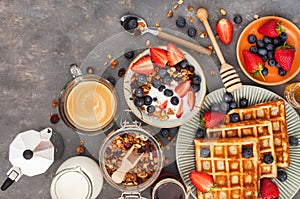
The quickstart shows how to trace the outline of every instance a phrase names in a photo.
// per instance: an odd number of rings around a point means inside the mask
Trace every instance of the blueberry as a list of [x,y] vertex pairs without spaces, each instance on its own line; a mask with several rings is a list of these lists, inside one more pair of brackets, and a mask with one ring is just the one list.
[[200,84],[192,84],[191,86],[191,90],[195,93],[199,91],[200,89]]
[[259,48],[258,51],[258,55],[263,56],[267,55],[267,51],[268,52],[266,48]]
[[173,91],[170,89],[165,89],[163,93],[164,93],[165,96],[169,97],[173,96]]
[[138,25],[137,18],[135,17],[131,17],[127,18],[121,25],[126,29],[124,30],[131,30],[135,29]]
[[180,70],[188,67],[189,65],[188,61],[186,60],[184,60],[180,62],[179,65],[181,68]]
[[220,110],[220,105],[217,103],[215,103],[211,105],[211,111],[215,112],[219,112]]
[[274,44],[270,43],[266,45],[266,49],[269,51],[275,50],[274,49]]
[[114,87],[116,83],[116,82],[115,78],[111,76],[110,75],[107,79]]
[[140,97],[138,97],[134,99],[134,102],[135,106],[140,107],[144,105],[144,98]]
[[234,101],[230,102],[229,105],[230,109],[234,109],[238,107],[237,103]]
[[188,68],[189,71],[193,73],[195,71],[195,67],[191,65],[189,65]]
[[276,64],[276,62],[274,58],[270,58],[268,61],[269,66],[275,66]]
[[147,79],[146,75],[145,75],[139,74],[141,75],[138,75],[137,81],[141,83],[142,84],[143,84],[147,83]]
[[263,76],[267,76],[268,74],[268,68],[266,67],[264,67],[262,71],[261,71]]
[[201,83],[201,79],[200,76],[196,75],[197,76],[193,76],[192,79],[192,83],[195,84],[200,84]]
[[251,46],[249,50],[251,52],[255,54],[257,54],[258,50],[257,46]]
[[151,105],[146,108],[146,109],[149,114],[156,112],[155,111],[155,106]]
[[160,131],[161,136],[165,138],[169,137],[171,133],[170,130],[171,129],[166,128],[162,128]]
[[158,91],[162,92],[166,87],[164,85],[160,85],[158,89]]
[[238,113],[233,113],[231,114],[230,115],[230,122],[234,122],[232,123],[239,122],[240,121],[240,117]]
[[274,160],[273,156],[270,154],[266,154],[263,159],[263,161],[267,164],[272,164]]
[[234,21],[237,25],[238,24],[242,23],[243,19],[242,19],[241,15],[237,15],[234,17]]
[[200,153],[200,157],[206,158],[207,157],[210,155],[210,149],[206,147],[202,147],[204,148],[201,148]]
[[254,34],[250,34],[248,37],[248,41],[250,44],[254,44],[257,40],[257,38]]
[[128,59],[129,59],[133,58],[134,54],[134,51],[130,50],[126,50],[124,53],[124,57]]
[[186,22],[185,18],[181,17],[178,17],[176,21],[176,25],[181,28],[185,27],[186,23]]
[[277,37],[275,38],[274,38],[272,43],[273,43],[275,47],[276,45],[276,47],[281,45],[281,39]]
[[192,27],[187,30],[187,34],[191,37],[195,37],[197,33],[197,30],[193,27]]
[[178,63],[176,66],[175,64],[176,71],[179,72],[180,72],[182,68]]
[[279,37],[280,37],[281,41],[284,42],[288,39],[288,36],[286,32],[282,32]]
[[274,51],[272,50],[270,51],[268,51],[267,57],[270,59],[274,58]]
[[197,138],[205,138],[206,136],[206,130],[201,128],[198,128],[198,129],[195,136]]
[[166,84],[170,84],[172,82],[172,78],[168,73],[163,79],[163,83]]
[[264,48],[265,47],[265,43],[261,40],[257,40],[256,43],[256,45],[260,48]]
[[163,68],[160,68],[157,73],[161,78],[165,77],[167,73],[167,70]]
[[179,98],[177,96],[173,96],[170,101],[172,105],[176,105],[175,106],[179,104]]
[[221,102],[220,104],[220,108],[222,112],[226,113],[230,110],[229,103],[225,102]]
[[158,100],[157,97],[153,97],[153,101],[156,102]]
[[150,105],[151,104],[153,100],[151,96],[148,95],[144,97],[144,104],[146,105]]
[[290,146],[298,146],[298,138],[297,138],[293,136],[289,136],[289,142]]
[[288,71],[283,70],[285,69],[279,68],[278,70],[278,74],[281,76],[285,76],[287,72]]
[[288,177],[286,171],[282,170],[278,170],[277,177],[278,180],[282,182],[285,182],[286,181]]
[[242,108],[246,108],[248,105],[248,99],[245,98],[241,98],[239,102],[239,106]]
[[271,44],[272,42],[272,38],[268,37],[269,36],[264,36],[263,38],[263,42],[266,44]]
[[135,89],[134,94],[136,97],[143,97],[144,93],[143,89],[139,87],[140,88]]
[[223,101],[228,103],[232,101],[233,99],[233,95],[231,93],[227,92],[225,93],[224,93],[223,97]]
[[268,56],[266,55],[262,56],[261,55],[261,59],[264,61],[262,62],[266,62],[268,60]]
[[160,80],[158,79],[153,78],[151,84],[152,82],[152,86],[155,88],[159,88],[161,85]]
[[246,147],[242,149],[242,155],[244,158],[248,158],[252,157],[253,153],[252,148]]

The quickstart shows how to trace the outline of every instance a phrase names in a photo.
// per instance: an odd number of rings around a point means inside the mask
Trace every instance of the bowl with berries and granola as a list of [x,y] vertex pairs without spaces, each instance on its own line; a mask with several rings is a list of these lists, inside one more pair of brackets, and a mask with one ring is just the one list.
[[163,128],[169,128],[179,126],[194,117],[200,111],[206,92],[206,81],[203,70],[198,62],[187,52],[178,48],[170,42],[167,46],[152,47],[139,54],[130,64],[126,72],[124,79],[124,96],[129,107],[138,118],[144,122],[153,126]]

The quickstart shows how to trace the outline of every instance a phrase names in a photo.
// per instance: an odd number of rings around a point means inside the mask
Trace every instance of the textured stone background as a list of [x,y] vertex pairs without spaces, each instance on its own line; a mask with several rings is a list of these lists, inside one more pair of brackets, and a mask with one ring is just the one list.
[[[299,27],[300,13],[299,15],[300,3],[296,0],[244,1],[240,0],[236,1],[228,0],[219,1],[209,0],[186,0],[174,13],[174,17],[170,19],[166,18],[166,14],[177,1],[173,0],[150,0],[146,1],[132,0],[68,0],[64,1],[52,0],[39,1],[27,0],[0,0],[0,108],[1,112],[0,117],[1,134],[0,145],[0,182],[5,181],[6,173],[11,166],[8,159],[8,148],[10,143],[19,132],[31,129],[41,130],[49,125],[63,136],[65,144],[65,151],[62,158],[54,163],[45,174],[30,178],[25,176],[6,191],[0,193],[0,198],[16,198],[33,199],[50,198],[49,189],[51,181],[58,166],[66,159],[76,154],[76,148],[79,144],[79,137],[69,129],[61,122],[55,125],[49,123],[49,113],[56,112],[51,106],[51,101],[58,97],[60,89],[70,78],[68,70],[70,64],[75,62],[80,65],[88,54],[97,44],[122,31],[119,21],[120,16],[126,13],[134,13],[144,17],[150,26],[154,26],[155,22],[159,21],[162,27],[186,34],[186,29],[178,29],[175,25],[175,19],[180,15],[187,17],[191,15],[187,10],[187,5],[208,8],[210,24],[215,24],[220,17],[219,8],[224,8],[228,12],[227,17],[232,20],[235,14],[241,14],[244,20],[241,25],[235,25],[233,42],[228,46],[220,45],[227,62],[237,66],[235,54],[235,48],[238,37],[243,28],[252,21],[255,14],[262,16],[275,14],[286,18],[292,21]],[[105,183],[104,187],[98,198],[108,199],[120,197],[120,193]],[[200,32],[204,31],[203,25],[196,19],[194,23],[188,23],[189,26],[195,26]],[[265,87],[281,95],[285,85],[274,87]],[[238,70],[244,84],[254,84]],[[201,39],[197,36],[196,41],[206,45],[210,43],[208,39]],[[171,164],[167,171],[175,173],[176,165]],[[150,197],[150,188],[143,192],[144,197]],[[107,46],[108,52],[117,46]],[[214,53],[211,57],[218,63]],[[300,80],[300,74],[293,81]],[[300,194],[294,197],[300,199]]]

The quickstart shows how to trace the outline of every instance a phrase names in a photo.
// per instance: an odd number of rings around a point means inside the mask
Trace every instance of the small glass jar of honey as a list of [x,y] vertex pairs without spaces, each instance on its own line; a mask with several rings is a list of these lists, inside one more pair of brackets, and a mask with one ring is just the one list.
[[300,82],[290,83],[285,89],[284,94],[285,99],[291,104],[289,105],[293,106],[295,108],[300,108]]

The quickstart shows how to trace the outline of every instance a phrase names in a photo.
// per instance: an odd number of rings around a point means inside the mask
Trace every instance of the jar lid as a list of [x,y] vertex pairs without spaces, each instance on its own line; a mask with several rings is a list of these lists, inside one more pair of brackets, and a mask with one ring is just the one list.
[[58,173],[53,179],[51,186],[51,197],[54,199],[71,198],[75,199],[90,198],[92,194],[92,186],[91,182],[89,178],[81,168],[82,167],[75,167],[77,168],[73,168],[65,169]]
[[[137,125],[139,123],[134,123],[134,125],[126,125],[119,129],[110,133],[106,138],[103,143],[99,153],[99,163],[104,177],[108,183],[117,189],[125,193],[129,193],[136,194],[142,191],[148,187],[156,180],[159,175],[163,165],[163,157],[162,152],[160,146],[158,142],[149,132]],[[117,184],[111,177],[114,172],[120,167],[122,160],[126,153],[134,145],[134,149],[132,153],[143,154],[139,160],[136,166],[135,166],[127,172],[122,182]]]

